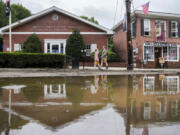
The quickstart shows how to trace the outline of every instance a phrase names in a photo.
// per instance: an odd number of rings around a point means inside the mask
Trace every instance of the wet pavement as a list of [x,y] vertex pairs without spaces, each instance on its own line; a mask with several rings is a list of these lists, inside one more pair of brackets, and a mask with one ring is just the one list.
[[180,131],[180,81],[179,79],[180,75],[168,74],[158,74],[156,75],[146,75],[122,76],[118,75],[114,76],[101,75],[78,77],[30,78],[0,79],[0,134],[13,135],[30,135],[34,134],[41,135],[91,135],[179,135]]

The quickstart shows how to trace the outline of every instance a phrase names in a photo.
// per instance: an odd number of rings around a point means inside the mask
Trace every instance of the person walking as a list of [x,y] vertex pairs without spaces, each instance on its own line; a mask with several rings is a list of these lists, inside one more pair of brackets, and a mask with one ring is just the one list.
[[101,59],[101,67],[103,67],[104,62],[106,65],[106,71],[108,69],[107,56],[107,50],[105,46],[103,46],[103,49]]
[[100,68],[99,63],[99,55],[98,57],[99,54],[98,49],[95,49],[94,58],[94,67],[98,66],[98,68]]

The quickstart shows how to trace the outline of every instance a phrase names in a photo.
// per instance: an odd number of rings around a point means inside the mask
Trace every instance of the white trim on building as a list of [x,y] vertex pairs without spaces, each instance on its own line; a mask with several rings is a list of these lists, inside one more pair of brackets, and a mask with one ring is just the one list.
[[[42,11],[38,13],[26,18],[16,22],[12,24],[12,28],[14,28],[18,26],[29,22],[40,17],[49,13],[53,11],[57,11],[58,12],[66,15],[80,21],[96,28],[105,32],[110,35],[114,33],[113,31],[100,25],[98,25],[82,18],[67,11],[61,9],[55,6],[54,6],[50,8]],[[7,30],[9,29],[9,25],[6,26],[1,28],[0,30],[2,33]]]
[[[12,32],[12,35],[28,35],[32,34],[45,35],[69,35],[73,33],[71,32]],[[104,32],[81,32],[82,35],[106,35],[106,33]],[[5,32],[2,34],[9,34],[9,32]]]
[[54,53],[65,54],[66,43],[66,39],[45,39],[44,42],[44,53]]

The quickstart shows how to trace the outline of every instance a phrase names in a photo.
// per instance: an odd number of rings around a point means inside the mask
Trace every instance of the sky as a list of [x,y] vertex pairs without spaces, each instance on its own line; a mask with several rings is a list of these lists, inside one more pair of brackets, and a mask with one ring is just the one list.
[[[57,7],[70,12],[79,16],[84,15],[82,16],[95,17],[96,20],[98,20],[99,24],[104,26],[108,28],[111,28],[116,24],[123,18],[125,11],[125,0],[11,0],[12,3],[19,3],[21,4],[31,11],[33,14],[46,9],[53,6],[57,6]],[[146,2],[150,1],[150,11],[168,12],[171,13],[180,13],[180,0],[133,0],[132,9],[135,9],[142,10],[141,5],[145,4]]]

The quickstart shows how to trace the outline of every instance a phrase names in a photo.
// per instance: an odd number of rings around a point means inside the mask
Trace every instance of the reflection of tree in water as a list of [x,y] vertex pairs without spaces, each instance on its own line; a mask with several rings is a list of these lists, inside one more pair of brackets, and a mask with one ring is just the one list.
[[79,77],[71,77],[73,78],[68,78],[66,82],[66,90],[67,96],[70,101],[71,103],[72,101],[72,104],[76,106],[80,104],[80,103],[83,99],[85,91],[84,88],[84,79]]
[[1,110],[0,111],[0,135],[2,131],[6,131],[7,134],[8,131],[6,130],[13,129],[18,129],[27,123],[28,121],[22,119],[16,116],[12,115],[11,118],[11,125],[9,125],[8,121],[8,117],[9,117],[8,113]]
[[33,103],[37,102],[39,99],[41,95],[42,97],[42,88],[43,90],[42,86],[38,85],[29,85],[29,86],[23,89],[23,91],[25,98],[29,101]]

